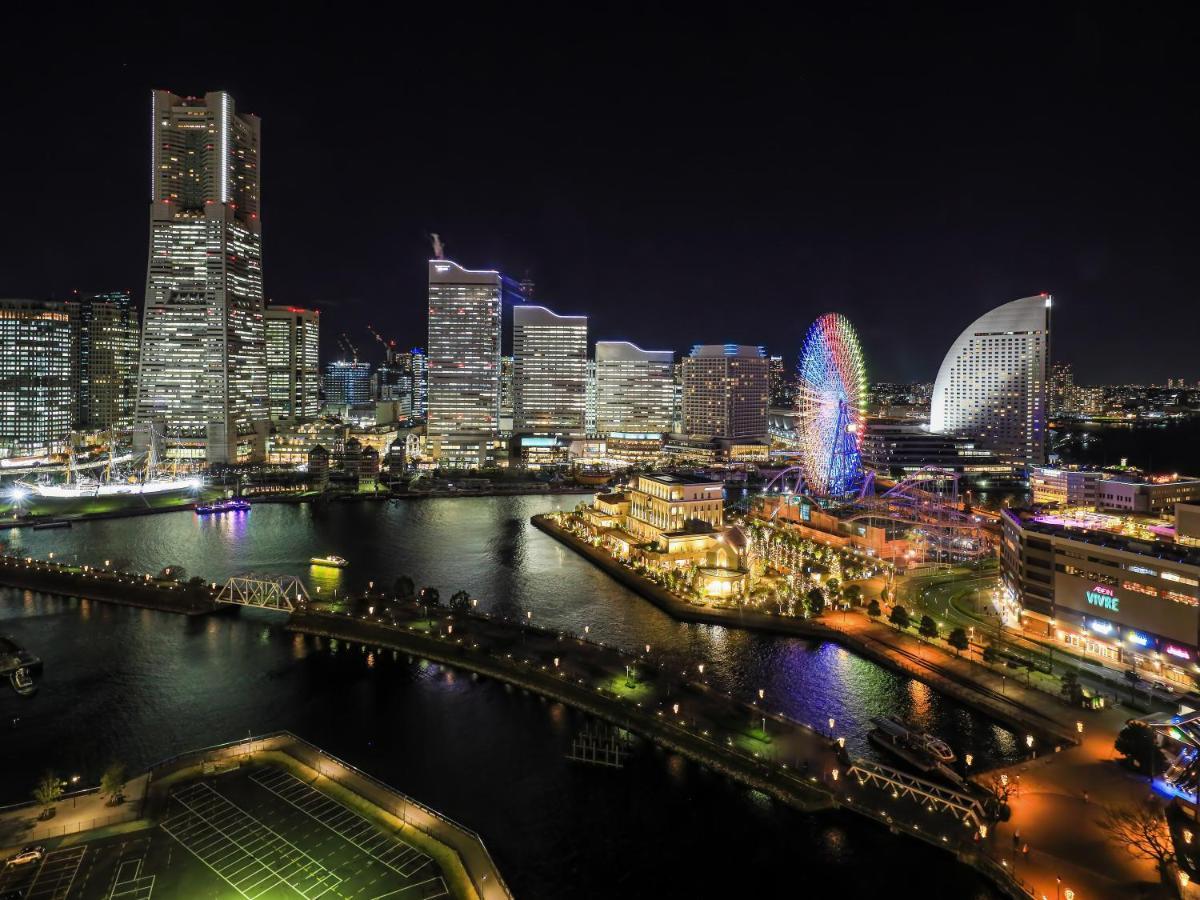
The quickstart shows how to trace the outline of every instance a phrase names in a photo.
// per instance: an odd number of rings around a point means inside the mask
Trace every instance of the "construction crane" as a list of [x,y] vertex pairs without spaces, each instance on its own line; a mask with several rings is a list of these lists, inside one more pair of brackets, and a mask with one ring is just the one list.
[[339,335],[338,341],[343,350],[351,355],[353,363],[357,364],[359,355],[356,345],[352,342],[347,334],[344,332]]
[[368,324],[367,329],[374,337],[385,349],[385,359],[388,364],[392,363],[396,345],[394,340],[389,341],[384,339],[374,327],[373,325]]

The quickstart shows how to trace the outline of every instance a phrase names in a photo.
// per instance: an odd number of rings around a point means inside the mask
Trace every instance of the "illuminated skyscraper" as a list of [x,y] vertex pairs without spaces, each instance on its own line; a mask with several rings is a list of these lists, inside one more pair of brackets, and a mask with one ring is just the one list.
[[674,351],[648,351],[624,341],[598,341],[595,348],[596,388],[596,432],[604,434],[615,432],[644,433],[664,433],[672,431],[675,400]]
[[499,429],[502,282],[499,271],[470,271],[446,259],[435,259],[428,262],[429,306],[427,357],[428,381],[427,442],[431,453],[445,466],[483,466]]
[[212,91],[203,98],[183,97],[157,90],[152,95],[150,242],[136,416],[138,422],[163,422],[175,455],[216,463],[250,459],[256,452],[255,425],[269,419],[264,330],[260,204],[260,123],[257,117],[237,113],[232,96]]
[[713,437],[720,439],[765,439],[767,435],[767,413],[769,394],[768,361],[761,347],[732,345],[696,345],[683,361],[683,430],[687,435]]
[[371,403],[371,365],[367,362],[339,360],[327,363],[323,384],[326,404],[337,406],[351,406]]
[[1051,365],[1049,403],[1050,415],[1054,416],[1072,413],[1077,411],[1077,400],[1074,383],[1071,363],[1058,362]]
[[320,408],[319,385],[320,377],[319,354],[319,311],[286,306],[269,306],[265,312],[265,342],[270,416],[273,421],[304,421],[316,418]]
[[128,429],[132,426],[136,397],[140,332],[137,311],[129,292],[122,292],[75,296],[67,304],[71,320],[73,395],[76,406],[74,424],[81,429],[96,430],[111,428]]
[[0,457],[40,454],[61,448],[70,432],[73,403],[72,379],[71,328],[67,304],[52,301],[0,300]]
[[1009,302],[981,316],[960,334],[942,362],[932,391],[930,431],[974,438],[981,445],[1013,461],[1029,466],[1044,463],[1048,396],[1047,363],[1049,352],[1051,297],[1045,293]]
[[769,356],[768,361],[769,383],[769,406],[783,408],[790,408],[796,406],[795,386],[792,379],[786,370],[782,356]]
[[513,308],[513,388],[514,432],[549,435],[582,436],[585,432],[586,406],[587,318],[583,316],[561,316],[542,306],[522,305]]

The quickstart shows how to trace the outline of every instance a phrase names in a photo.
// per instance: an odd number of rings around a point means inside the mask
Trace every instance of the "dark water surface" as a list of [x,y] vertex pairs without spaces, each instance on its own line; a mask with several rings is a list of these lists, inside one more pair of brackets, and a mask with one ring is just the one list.
[[[351,650],[283,632],[275,613],[248,611],[201,619],[0,590],[0,630],[12,634],[47,663],[41,691],[28,701],[0,692],[0,799],[21,799],[46,767],[94,782],[110,759],[121,759],[134,771],[181,750],[286,727],[481,832],[518,897],[746,896],[770,884],[793,883],[799,894],[908,895],[898,871],[935,873],[940,896],[986,896],[980,879],[947,856],[846,815],[803,816],[652,747],[641,747],[628,768],[617,773],[581,767],[562,758],[581,722],[572,711],[485,680],[400,656]],[[212,580],[247,571],[300,574],[323,595],[410,573],[419,585],[437,585],[444,597],[464,587],[489,611],[518,616],[532,609],[535,621],[633,647],[651,643],[654,655],[682,669],[704,662],[707,677],[748,699],[763,687],[771,704],[804,721],[824,723],[832,715],[855,753],[869,754],[864,734],[872,715],[894,712],[912,716],[982,764],[1013,759],[1020,752],[1012,733],[921,686],[832,645],[677,623],[527,524],[531,514],[576,503],[573,497],[509,497],[308,506],[260,505],[241,518],[200,518],[189,512],[89,523],[65,530],[0,534],[10,551],[153,571],[173,563]],[[310,555],[344,555],[352,565],[341,573],[308,570]]]

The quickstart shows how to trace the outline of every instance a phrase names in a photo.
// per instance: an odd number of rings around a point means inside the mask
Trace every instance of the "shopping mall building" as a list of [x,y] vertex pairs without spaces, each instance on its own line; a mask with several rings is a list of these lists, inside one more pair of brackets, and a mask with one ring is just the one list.
[[1120,667],[1133,666],[1147,677],[1156,676],[1191,690],[1200,670],[1200,548],[1176,542],[1175,530],[1161,519],[1150,521],[1096,513],[1052,514],[1005,510],[1002,517],[1001,569],[1002,573],[1001,605],[1007,620],[1042,641],[1049,639],[1098,662]]

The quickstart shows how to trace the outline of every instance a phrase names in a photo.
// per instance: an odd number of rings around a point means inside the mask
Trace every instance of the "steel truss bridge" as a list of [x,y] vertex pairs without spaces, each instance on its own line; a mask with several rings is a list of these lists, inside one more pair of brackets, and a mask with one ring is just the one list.
[[847,776],[855,778],[860,786],[868,786],[889,792],[896,798],[902,797],[919,803],[934,812],[947,812],[957,820],[976,828],[986,824],[988,818],[979,799],[960,791],[931,782],[878,763],[864,760],[855,760],[847,771]]
[[[991,554],[995,543],[982,523],[963,509],[959,489],[960,475],[954,471],[935,466],[928,466],[908,475],[882,494],[877,494],[873,475],[868,473],[857,496],[831,504],[843,522],[864,522],[886,526],[902,525],[923,535],[929,557],[936,561],[957,562],[982,558]],[[777,474],[765,485],[764,494],[781,494],[781,502],[775,505],[768,518],[774,519],[784,505],[797,503],[806,496],[803,470],[798,466],[790,466]],[[818,498],[808,498],[815,504]]]
[[309,602],[309,594],[300,579],[295,576],[263,575],[250,573],[231,577],[222,587],[216,599],[218,603],[287,611],[292,612],[307,606]]

